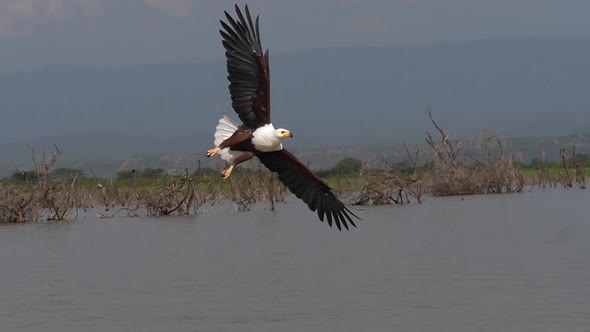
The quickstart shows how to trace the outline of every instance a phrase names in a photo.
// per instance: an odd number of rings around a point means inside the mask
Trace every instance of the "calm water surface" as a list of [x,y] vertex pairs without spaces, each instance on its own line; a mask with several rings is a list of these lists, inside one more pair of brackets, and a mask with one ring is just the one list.
[[321,223],[298,200],[282,204],[276,212],[257,210],[240,214],[229,208],[206,207],[203,215],[178,218],[122,218],[114,220],[99,220],[89,214],[78,222],[22,225],[0,225],[0,331],[393,331],[590,331],[590,191],[553,189],[512,195],[429,198],[421,205],[367,208],[360,213],[365,220],[352,232],[339,232]]

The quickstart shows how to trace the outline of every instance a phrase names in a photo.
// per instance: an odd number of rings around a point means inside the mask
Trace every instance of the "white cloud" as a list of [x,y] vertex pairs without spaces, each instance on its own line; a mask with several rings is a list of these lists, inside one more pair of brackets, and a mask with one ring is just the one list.
[[92,16],[99,17],[110,12],[117,12],[121,7],[133,3],[156,10],[164,15],[171,15],[177,17],[187,17],[194,14],[196,6],[205,4],[200,0],[124,0],[80,0],[0,0],[0,37],[10,37],[14,38],[34,36],[45,23],[62,22],[82,16]]
[[1,0],[0,5],[0,36],[20,37],[29,36],[34,33],[36,29],[40,24],[53,21],[66,19],[75,15],[84,14],[93,12],[100,7],[100,1],[92,0]]

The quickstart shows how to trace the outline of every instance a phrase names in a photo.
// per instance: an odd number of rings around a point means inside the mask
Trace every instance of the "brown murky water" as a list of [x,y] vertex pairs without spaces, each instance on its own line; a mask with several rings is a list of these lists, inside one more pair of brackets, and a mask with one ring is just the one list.
[[90,215],[78,222],[54,224],[0,225],[0,331],[397,331],[590,331],[590,191],[554,189],[511,195],[430,198],[421,205],[367,208],[360,213],[365,220],[352,232],[339,232],[322,223],[298,201],[281,204],[276,212],[261,210],[239,213],[227,208],[207,207],[203,215],[179,218],[143,218],[99,220]]

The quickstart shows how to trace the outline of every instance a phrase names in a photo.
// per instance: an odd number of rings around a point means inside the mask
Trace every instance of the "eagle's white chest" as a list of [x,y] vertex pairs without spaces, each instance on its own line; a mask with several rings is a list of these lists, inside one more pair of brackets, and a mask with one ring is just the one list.
[[275,129],[272,124],[267,124],[256,129],[253,133],[252,139],[252,143],[258,151],[266,152],[277,151],[282,149],[282,137],[277,135]]

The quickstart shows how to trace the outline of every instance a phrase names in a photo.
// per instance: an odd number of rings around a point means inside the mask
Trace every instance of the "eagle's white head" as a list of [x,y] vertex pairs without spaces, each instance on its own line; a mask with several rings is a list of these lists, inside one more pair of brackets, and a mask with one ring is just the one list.
[[267,124],[258,128],[253,132],[252,141],[255,148],[259,151],[265,152],[281,150],[282,148],[282,143],[285,138],[293,136],[290,131],[282,128],[276,129],[271,124]]
[[281,128],[275,130],[275,135],[276,133],[277,137],[282,138],[293,137],[292,133],[288,130]]

